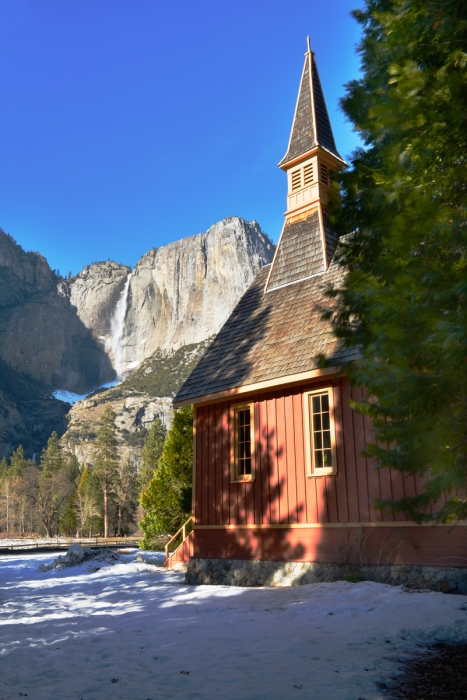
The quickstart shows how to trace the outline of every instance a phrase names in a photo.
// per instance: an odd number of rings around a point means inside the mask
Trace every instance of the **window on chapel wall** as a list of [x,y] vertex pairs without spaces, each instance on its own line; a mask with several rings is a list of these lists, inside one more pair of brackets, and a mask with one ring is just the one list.
[[254,479],[254,403],[246,403],[244,404],[238,404],[231,407],[230,423],[231,429],[231,481],[250,481]]
[[304,393],[304,411],[306,446],[307,474],[314,477],[335,474],[337,470],[334,414],[333,391],[331,387]]

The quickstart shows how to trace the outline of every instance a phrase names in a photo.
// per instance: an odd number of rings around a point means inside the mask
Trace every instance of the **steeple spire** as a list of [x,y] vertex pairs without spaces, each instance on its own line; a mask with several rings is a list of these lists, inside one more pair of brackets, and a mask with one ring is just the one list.
[[337,243],[337,238],[329,226],[326,213],[326,205],[330,192],[329,170],[336,171],[347,165],[337,150],[317,68],[315,55],[311,49],[309,36],[307,39],[307,48],[287,152],[278,166],[287,173],[288,186],[286,219],[266,285],[265,292],[325,272],[328,268]]
[[279,164],[282,168],[286,165],[306,155],[310,151],[319,146],[328,151],[344,163],[337,150],[327,109],[317,67],[315,55],[310,46],[310,37],[307,35],[307,49],[299,90],[287,153]]

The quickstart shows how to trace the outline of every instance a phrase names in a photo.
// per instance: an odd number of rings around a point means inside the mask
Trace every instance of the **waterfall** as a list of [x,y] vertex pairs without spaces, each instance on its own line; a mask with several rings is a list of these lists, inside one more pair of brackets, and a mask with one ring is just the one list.
[[113,353],[114,363],[114,368],[117,374],[118,379],[122,380],[123,364],[123,340],[125,328],[125,321],[127,309],[128,294],[131,277],[131,273],[129,273],[119,299],[116,305],[111,321],[111,345]]

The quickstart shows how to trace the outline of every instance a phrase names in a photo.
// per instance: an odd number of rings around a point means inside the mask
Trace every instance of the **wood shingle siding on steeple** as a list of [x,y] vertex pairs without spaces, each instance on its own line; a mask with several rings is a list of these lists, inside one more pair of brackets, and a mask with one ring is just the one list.
[[295,114],[287,152],[279,165],[281,167],[319,146],[336,156],[342,162],[342,158],[337,150],[319,76],[314,53],[310,51],[305,54],[305,62],[302,74]]
[[323,217],[324,233],[326,245],[326,254],[327,266],[330,265],[338,243],[338,238],[336,234],[330,225],[328,216],[326,212],[327,211],[323,211]]
[[301,81],[300,89],[290,142],[288,152],[281,162],[281,166],[313,148],[316,144],[314,130],[309,67],[309,62],[306,61]]
[[328,114],[323,92],[320,81],[315,58],[313,53],[312,60],[313,90],[317,136],[317,143],[335,155],[340,158],[340,156],[337,150]]
[[318,275],[265,293],[264,289],[270,266],[264,267],[238,304],[230,317],[174,399],[175,404],[209,394],[310,371],[318,368],[320,355],[325,356],[331,365],[338,366],[354,358],[357,352],[343,348],[332,333],[330,322],[322,319],[323,310],[329,308],[335,303],[324,293],[328,285],[337,286],[342,278],[342,269],[334,261],[326,274]]
[[313,212],[307,211],[305,216],[298,217],[294,219],[287,219],[271,273],[266,289],[268,291],[275,288],[325,271],[323,252],[323,246],[321,234],[318,207]]

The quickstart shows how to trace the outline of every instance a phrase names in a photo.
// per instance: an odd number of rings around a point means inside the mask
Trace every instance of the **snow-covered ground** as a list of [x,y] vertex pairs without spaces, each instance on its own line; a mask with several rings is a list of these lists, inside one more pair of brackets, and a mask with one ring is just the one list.
[[[115,565],[89,561],[77,567],[40,572],[39,565],[52,562],[57,554],[25,554],[0,556],[0,700],[27,696],[29,700],[158,700],[164,698],[200,698],[214,700],[276,700],[301,699],[372,700],[387,697],[376,683],[390,683],[389,676],[397,674],[401,658],[434,640],[467,639],[467,597],[421,592],[407,593],[398,588],[367,582],[353,584],[344,582],[316,584],[292,588],[262,588],[192,587],[183,585],[183,576],[137,560],[135,551],[121,555]],[[151,561],[162,563],[162,554],[154,554]]]
[[[56,399],[72,404],[72,405],[78,401],[85,399],[90,393],[81,395],[76,393],[65,390],[56,390],[52,394]],[[110,382],[104,384],[97,388],[102,389],[111,388],[118,385],[122,382],[117,379]]]

